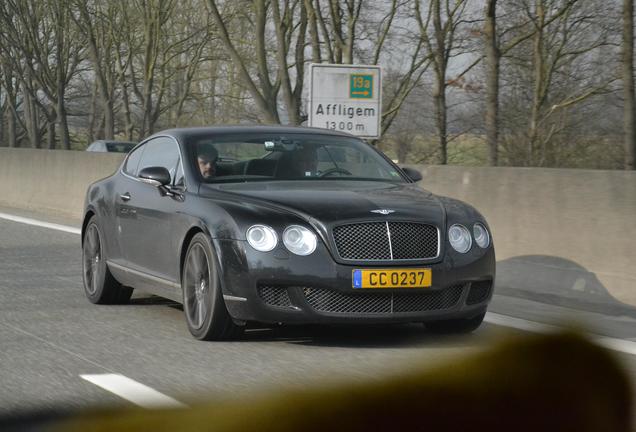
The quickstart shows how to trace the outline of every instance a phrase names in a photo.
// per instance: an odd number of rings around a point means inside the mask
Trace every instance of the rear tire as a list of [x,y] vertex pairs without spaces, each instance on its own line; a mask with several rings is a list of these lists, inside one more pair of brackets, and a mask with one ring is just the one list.
[[109,270],[107,264],[107,258],[102,241],[103,237],[100,230],[95,215],[89,221],[84,234],[82,253],[83,274],[83,284],[86,295],[89,301],[95,304],[123,304],[128,302],[133,292],[132,288],[122,286],[113,276]]
[[470,319],[458,319],[434,321],[424,323],[427,329],[434,333],[445,334],[461,334],[473,332],[475,330],[480,326],[483,321],[485,316],[485,312]]
[[185,257],[181,283],[183,295],[184,312],[188,329],[195,338],[201,340],[228,340],[236,338],[242,333],[243,328],[235,324],[228,312],[222,294],[216,256],[207,235],[198,232],[191,240]]

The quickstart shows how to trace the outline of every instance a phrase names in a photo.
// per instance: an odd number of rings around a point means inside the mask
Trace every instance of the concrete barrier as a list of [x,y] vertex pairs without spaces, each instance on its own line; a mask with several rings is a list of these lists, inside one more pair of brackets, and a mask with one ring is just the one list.
[[511,290],[518,294],[529,292],[554,296],[548,301],[557,301],[565,297],[578,301],[602,302],[611,305],[617,299],[621,302],[636,306],[636,172],[562,169],[465,167],[449,166],[417,166],[423,176],[422,187],[435,193],[461,199],[475,206],[487,219],[493,232],[498,262],[497,290]]
[[123,159],[123,154],[101,153],[74,151],[0,148],[0,183],[2,187],[0,194],[0,205],[4,205],[69,217],[78,219],[82,218],[84,196],[88,185],[96,180],[112,175]]
[[[424,176],[420,186],[435,193],[458,198],[472,204],[484,214],[492,228],[498,262],[497,290],[519,296],[540,294],[546,296],[546,301],[557,303],[561,300],[598,302],[613,305],[617,300],[636,307],[636,172],[525,168],[497,168],[442,166],[415,166]],[[85,190],[90,183],[113,173],[124,157],[119,154],[0,148],[0,205],[61,215],[81,220]]]

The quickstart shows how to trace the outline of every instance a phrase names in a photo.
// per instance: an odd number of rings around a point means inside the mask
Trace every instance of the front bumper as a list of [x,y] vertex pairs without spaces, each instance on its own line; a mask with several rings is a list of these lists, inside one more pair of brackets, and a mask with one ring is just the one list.
[[[281,246],[268,253],[255,251],[243,241],[227,240],[216,240],[215,244],[220,259],[222,288],[227,308],[231,316],[237,320],[271,323],[301,324],[382,323],[420,322],[444,319],[471,318],[485,312],[492,295],[492,288],[495,275],[495,255],[492,246],[485,250],[474,250],[465,255],[457,256],[444,256],[442,260],[432,264],[370,265],[345,265],[336,263],[325,247],[318,247],[312,255],[305,257],[293,255]],[[421,267],[432,269],[433,286],[429,288],[407,289],[353,289],[352,284],[352,269],[373,268]]]

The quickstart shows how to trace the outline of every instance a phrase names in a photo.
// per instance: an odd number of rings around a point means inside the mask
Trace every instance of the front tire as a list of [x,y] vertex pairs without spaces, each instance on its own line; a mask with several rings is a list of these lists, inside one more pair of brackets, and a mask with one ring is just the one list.
[[473,332],[475,330],[480,326],[483,321],[485,316],[485,312],[472,318],[466,319],[458,319],[434,321],[425,323],[427,329],[435,333],[444,334],[461,334]]
[[107,258],[103,245],[101,232],[97,224],[96,218],[94,215],[90,220],[85,230],[82,252],[83,276],[83,284],[86,295],[90,302],[96,304],[123,304],[128,302],[132,294],[133,288],[122,286],[113,276],[109,270],[106,262]]
[[186,254],[182,276],[183,303],[188,329],[195,338],[201,340],[228,340],[239,336],[243,329],[234,323],[226,308],[222,295],[216,256],[210,242],[205,234],[199,232],[192,238]]

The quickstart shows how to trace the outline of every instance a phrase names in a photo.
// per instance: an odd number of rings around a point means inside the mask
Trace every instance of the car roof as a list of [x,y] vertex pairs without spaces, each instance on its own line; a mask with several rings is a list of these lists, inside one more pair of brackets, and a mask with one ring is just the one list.
[[174,137],[180,141],[189,137],[209,134],[216,135],[250,133],[285,134],[300,133],[348,137],[350,138],[355,136],[346,133],[319,128],[294,126],[283,126],[277,125],[273,126],[253,125],[234,125],[230,126],[217,126],[203,127],[181,128],[170,129],[159,132],[152,136],[169,135]]

